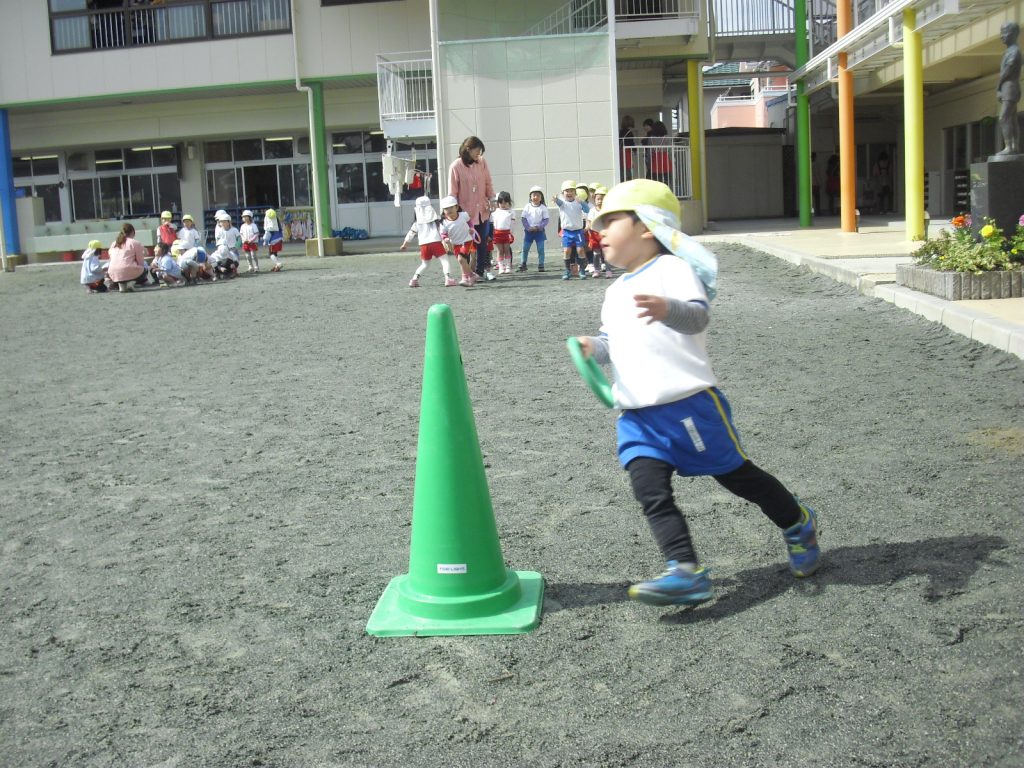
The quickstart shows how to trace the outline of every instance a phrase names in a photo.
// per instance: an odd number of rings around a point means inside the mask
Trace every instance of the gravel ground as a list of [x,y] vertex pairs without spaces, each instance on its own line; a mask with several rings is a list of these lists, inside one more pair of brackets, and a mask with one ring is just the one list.
[[[404,287],[416,259],[408,254],[290,260],[285,272],[191,288],[89,296],[77,283],[77,266],[32,267],[0,276],[3,323],[0,435],[2,639],[0,643],[0,764],[7,766],[967,766],[1024,765],[1022,461],[1024,457],[1024,362],[881,302],[743,247],[717,246],[723,271],[709,338],[712,355],[749,454],[819,510],[826,561],[818,576],[798,582],[788,574],[781,536],[760,513],[705,478],[675,481],[700,552],[716,581],[716,601],[692,610],[655,609],[626,600],[627,583],[659,572],[658,554],[614,454],[614,417],[584,389],[567,359],[565,336],[595,331],[604,281],[562,283],[557,273],[519,275],[477,289],[443,289],[435,265],[418,291]],[[541,625],[525,636],[378,639],[364,634],[366,620],[388,581],[407,567],[426,309],[438,301],[453,307],[505,559],[516,569],[541,571],[547,582]]]

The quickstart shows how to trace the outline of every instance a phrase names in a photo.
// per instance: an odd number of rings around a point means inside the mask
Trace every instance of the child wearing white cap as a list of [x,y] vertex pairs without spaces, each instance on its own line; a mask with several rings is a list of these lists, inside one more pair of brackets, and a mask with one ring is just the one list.
[[524,231],[524,237],[518,272],[527,272],[528,256],[531,244],[535,245],[537,251],[538,265],[538,272],[545,272],[545,254],[546,228],[550,220],[549,211],[544,199],[543,189],[539,186],[533,186],[529,191],[529,201],[524,207],[522,213],[522,220]]
[[415,219],[399,250],[405,250],[414,237],[418,240],[421,261],[409,283],[412,288],[420,287],[419,278],[424,272],[432,259],[436,257],[441,264],[444,275],[444,286],[449,287],[457,285],[450,273],[450,264],[441,234],[441,218],[434,209],[429,197],[423,196],[415,200]]
[[476,251],[475,242],[477,235],[466,212],[460,211],[457,199],[450,195],[441,199],[440,204],[444,213],[440,229],[442,241],[446,250],[456,255],[462,269],[462,277],[458,284],[467,287],[473,286],[479,279],[475,272]]
[[718,264],[713,254],[680,231],[680,204],[670,188],[657,181],[641,179],[619,184],[606,194],[601,212],[591,226],[600,232],[605,260],[627,272],[607,287],[601,313],[601,336],[577,338],[586,356],[613,366],[615,404],[622,411],[617,421],[619,458],[667,564],[661,576],[629,587],[630,598],[653,605],[694,605],[712,598],[712,583],[707,569],[699,564],[686,522],[673,497],[672,476],[711,476],[728,491],[757,505],[781,531],[788,550],[790,570],[797,578],[812,575],[820,565],[815,511],[800,502],[780,481],[751,462],[740,443],[727,399],[719,389],[706,349],[705,330],[709,321],[709,303],[714,296]]
[[240,229],[241,247],[246,256],[248,264],[247,273],[259,273],[258,255],[259,247],[259,231],[258,227],[253,220],[253,212],[247,209],[242,211],[242,218],[243,222]]
[[236,277],[239,261],[238,247],[241,239],[239,230],[232,225],[230,215],[225,212],[220,212],[217,218],[218,223],[215,236],[216,248],[210,259],[214,266],[215,276],[229,279]]
[[82,264],[80,278],[81,284],[86,286],[89,293],[102,293],[107,292],[105,280],[110,262],[101,262],[100,257],[102,250],[102,243],[98,240],[91,240],[81,256]]

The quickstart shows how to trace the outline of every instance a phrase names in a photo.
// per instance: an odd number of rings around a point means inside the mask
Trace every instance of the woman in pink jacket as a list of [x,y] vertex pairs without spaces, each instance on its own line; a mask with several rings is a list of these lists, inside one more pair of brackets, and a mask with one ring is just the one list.
[[140,242],[134,239],[135,229],[130,223],[124,223],[115,241],[108,249],[109,259],[108,279],[116,283],[120,292],[129,292],[134,290],[132,283],[145,274],[147,269],[144,257],[146,252]]
[[494,279],[489,271],[491,265],[489,240],[491,235],[490,206],[494,193],[492,179],[486,162],[483,157],[485,149],[483,142],[477,136],[470,136],[463,141],[459,150],[459,158],[452,162],[449,168],[449,194],[457,199],[461,210],[466,212],[479,237],[476,253],[477,257],[474,270],[478,276]]

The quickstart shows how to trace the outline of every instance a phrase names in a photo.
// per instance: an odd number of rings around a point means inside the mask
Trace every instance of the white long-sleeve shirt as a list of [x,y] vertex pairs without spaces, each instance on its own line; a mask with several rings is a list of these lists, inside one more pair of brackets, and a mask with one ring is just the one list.
[[106,265],[102,264],[99,258],[99,251],[90,248],[85,251],[82,256],[82,265],[80,279],[81,284],[86,285],[97,282],[106,276]]
[[545,228],[550,219],[549,210],[546,205],[536,205],[529,203],[523,208],[522,215],[522,222],[525,229],[536,227]]
[[420,246],[441,241],[442,237],[440,225],[442,224],[440,220],[428,222],[414,222],[404,239],[404,244],[408,244],[416,237]]
[[554,201],[559,210],[560,224],[562,229],[574,231],[583,229],[585,222],[583,205],[577,198],[570,202],[555,196]]

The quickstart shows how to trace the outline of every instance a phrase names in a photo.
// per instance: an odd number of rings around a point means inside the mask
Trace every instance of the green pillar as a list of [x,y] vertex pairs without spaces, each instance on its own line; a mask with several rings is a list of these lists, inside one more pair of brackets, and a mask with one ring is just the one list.
[[[797,83],[796,130],[796,151],[798,182],[798,205],[800,226],[807,227],[812,226],[812,191],[809,102],[804,81],[800,79]],[[795,0],[794,6],[795,22],[795,60],[797,69],[803,67],[808,60],[807,17],[806,0]]]
[[313,172],[316,176],[316,187],[318,192],[321,215],[321,220],[317,222],[320,237],[329,239],[332,235],[332,219],[330,204],[328,161],[328,149],[325,124],[323,89],[322,82],[311,82],[307,84],[311,90],[313,105],[311,146]]
[[687,63],[687,74],[689,129],[691,185],[691,196],[693,200],[703,200],[702,178],[703,150],[702,112],[703,106],[702,91],[700,79],[701,67],[701,62],[691,58]]

